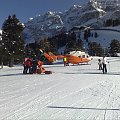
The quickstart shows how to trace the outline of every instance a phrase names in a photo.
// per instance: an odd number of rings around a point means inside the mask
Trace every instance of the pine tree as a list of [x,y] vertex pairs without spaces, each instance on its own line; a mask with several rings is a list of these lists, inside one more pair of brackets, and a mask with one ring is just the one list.
[[98,36],[98,35],[96,31],[94,36],[95,36],[96,39]]
[[44,38],[46,39],[41,40],[39,44],[40,48],[46,52],[50,52],[51,51],[50,48],[51,50],[50,46],[51,48],[50,43],[48,40],[49,39]]
[[98,56],[102,56],[104,51],[103,50],[101,46],[101,45],[96,42],[91,42],[93,43],[89,43],[89,54],[93,56],[97,55]]
[[117,52],[118,54],[120,51],[120,42],[119,41],[114,39],[114,40],[111,41],[110,46],[110,52],[111,56],[117,56]]
[[2,30],[2,38],[1,45],[2,43],[2,48],[3,54],[2,52],[3,59],[5,54],[7,58],[7,59],[9,62],[9,66],[12,67],[14,62],[14,60],[19,59],[21,58],[21,54],[22,56],[24,52],[24,40],[22,39],[21,32],[23,31],[24,27],[16,17],[16,15],[12,15],[14,16],[8,16],[8,19],[4,21],[6,22],[3,23]]
[[35,56],[35,51],[31,44],[27,44],[25,47],[25,57],[29,58],[27,57],[32,58]]

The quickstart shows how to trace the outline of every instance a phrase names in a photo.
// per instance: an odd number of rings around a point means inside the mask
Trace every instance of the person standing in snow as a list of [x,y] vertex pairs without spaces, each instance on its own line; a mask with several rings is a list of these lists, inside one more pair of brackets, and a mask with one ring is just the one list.
[[108,62],[106,57],[104,56],[102,61],[103,67],[102,71],[103,69],[103,74],[106,73],[107,73],[107,64],[110,62]]
[[63,58],[64,66],[66,66],[67,58],[65,57]]
[[98,59],[98,62],[99,70],[102,70],[102,63],[101,59]]
[[23,73],[23,74],[27,74],[28,69],[29,70],[29,74],[32,74],[32,62],[30,58],[29,58],[25,59],[25,61],[23,63],[24,68]]
[[68,57],[65,57],[63,58],[64,66],[69,66],[69,62],[67,58]]
[[32,61],[32,73],[36,74],[37,72],[37,66],[38,62],[35,56]]

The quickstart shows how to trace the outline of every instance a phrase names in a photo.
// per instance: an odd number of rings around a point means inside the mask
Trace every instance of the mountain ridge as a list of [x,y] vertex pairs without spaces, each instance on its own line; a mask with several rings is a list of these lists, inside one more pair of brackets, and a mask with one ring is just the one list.
[[[66,31],[66,32],[73,28],[75,26],[88,26],[94,28],[99,28],[104,27],[104,21],[108,19],[115,18],[113,19],[119,18],[120,12],[118,8],[117,8],[113,11],[105,11],[105,9],[100,9],[97,5],[96,7],[94,3],[90,1],[82,6],[78,5],[74,5],[67,10],[68,11],[62,12],[54,12],[49,11],[46,13],[42,15],[39,15],[34,18],[30,19],[26,24],[25,22],[25,29],[23,32],[24,35],[26,40],[26,43],[37,42],[38,42],[42,39],[49,37],[55,36],[57,34],[62,31]],[[111,8],[114,8],[114,6],[111,6]]]
[[[87,9],[89,10],[92,9],[96,10],[91,6],[89,4],[88,7],[85,6],[84,8],[78,5],[75,5],[73,6],[68,10],[63,13],[57,12],[52,12],[48,11],[48,12],[42,15],[40,15],[32,19],[31,19],[26,23],[25,24],[26,27],[24,31],[22,32],[27,36],[31,36],[32,34],[32,39],[33,37],[34,41],[40,41],[37,39],[42,39],[46,37],[47,36],[52,36],[56,34],[56,30],[57,31],[65,30],[66,31],[73,27],[74,26],[82,24],[80,22],[82,21],[79,21],[79,23],[75,20],[82,16],[79,14],[86,12]],[[29,32],[26,32],[26,30],[27,28]],[[84,15],[83,14],[84,19],[85,19]],[[87,19],[85,20],[86,22],[87,20]],[[28,39],[27,41],[29,41]]]

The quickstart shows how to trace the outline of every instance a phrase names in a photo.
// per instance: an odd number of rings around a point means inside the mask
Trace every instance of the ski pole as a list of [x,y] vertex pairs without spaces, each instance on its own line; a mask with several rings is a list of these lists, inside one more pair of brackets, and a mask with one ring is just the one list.
[[110,65],[108,61],[109,72],[111,72],[110,67]]

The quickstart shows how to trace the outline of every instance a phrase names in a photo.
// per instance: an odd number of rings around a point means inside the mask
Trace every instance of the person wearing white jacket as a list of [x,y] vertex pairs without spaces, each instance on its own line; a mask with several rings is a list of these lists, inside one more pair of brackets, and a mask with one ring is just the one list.
[[108,62],[106,57],[104,56],[102,61],[103,67],[103,74],[106,73],[107,73],[107,64],[110,62]]

